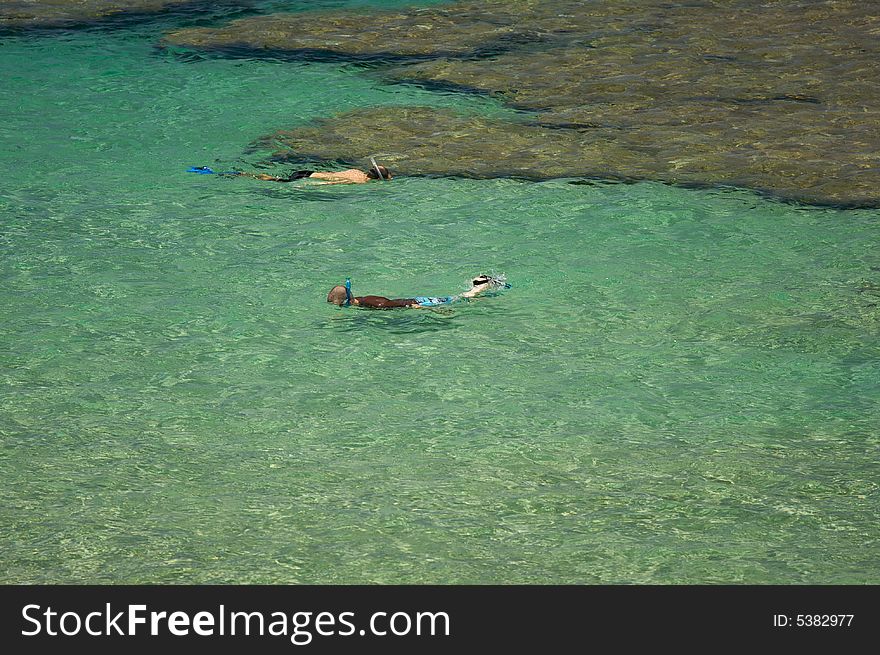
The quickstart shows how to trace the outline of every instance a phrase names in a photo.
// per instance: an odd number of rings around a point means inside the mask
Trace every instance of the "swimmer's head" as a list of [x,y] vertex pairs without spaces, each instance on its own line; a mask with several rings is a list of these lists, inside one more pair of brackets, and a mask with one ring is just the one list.
[[329,291],[327,298],[327,302],[340,306],[345,305],[347,296],[346,287],[342,285],[336,285]]
[[499,289],[502,288],[507,289],[512,288],[510,284],[506,282],[506,276],[502,275],[492,275],[480,274],[472,280],[472,285],[475,287],[486,285]]
[[379,165],[371,168],[367,171],[367,176],[371,179],[379,179],[381,174],[382,179],[387,180],[391,180],[392,178],[390,171],[384,166]]

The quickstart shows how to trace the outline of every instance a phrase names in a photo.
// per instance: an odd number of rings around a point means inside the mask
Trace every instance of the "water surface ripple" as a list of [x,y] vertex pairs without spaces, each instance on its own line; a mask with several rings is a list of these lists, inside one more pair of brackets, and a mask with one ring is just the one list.
[[[508,111],[488,97],[439,95],[411,86],[388,86],[341,62],[283,62],[254,59],[180,59],[152,48],[159,36],[179,25],[172,18],[122,29],[11,37],[0,42],[0,214],[0,581],[14,583],[878,583],[878,477],[880,265],[877,210],[818,209],[764,200],[744,190],[686,190],[654,183],[618,184],[401,177],[386,185],[351,188],[280,185],[186,174],[188,165],[256,167],[242,149],[261,134],[348,107],[421,105],[492,117]],[[369,312],[331,308],[323,299],[329,287],[351,275],[356,291],[394,295],[456,293],[475,272],[506,272],[513,289],[445,312]]]

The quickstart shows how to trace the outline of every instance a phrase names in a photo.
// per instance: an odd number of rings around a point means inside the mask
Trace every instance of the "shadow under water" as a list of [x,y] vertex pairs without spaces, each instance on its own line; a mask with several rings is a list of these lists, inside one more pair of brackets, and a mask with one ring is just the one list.
[[452,330],[457,327],[455,310],[448,308],[429,310],[396,310],[382,311],[353,309],[344,311],[344,315],[333,317],[331,321],[316,324],[316,328],[336,332],[361,334],[366,329],[384,330],[391,334],[435,333]]
[[[27,32],[52,31],[72,28],[114,26],[124,22],[142,20],[152,17],[174,15],[194,17],[198,14],[215,12],[219,9],[247,10],[252,8],[253,0],[135,0],[131,1],[105,0],[13,0],[0,3],[0,34],[9,33],[14,34]],[[226,15],[227,20],[232,16]]]

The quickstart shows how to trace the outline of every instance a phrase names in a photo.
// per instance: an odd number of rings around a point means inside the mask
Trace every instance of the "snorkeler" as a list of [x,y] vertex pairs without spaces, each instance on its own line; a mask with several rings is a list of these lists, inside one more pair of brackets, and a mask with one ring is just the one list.
[[432,308],[451,304],[459,300],[472,298],[493,289],[511,288],[503,276],[480,275],[472,280],[472,288],[460,294],[451,296],[433,297],[419,296],[411,298],[391,299],[380,296],[370,295],[357,297],[352,295],[350,279],[347,279],[345,285],[338,285],[333,287],[328,294],[327,301],[339,306],[355,306],[373,309],[413,308]]
[[384,166],[378,165],[373,157],[370,157],[371,166],[366,172],[359,169],[348,169],[341,171],[327,171],[305,170],[295,171],[286,176],[276,176],[260,173],[252,173],[232,171],[218,173],[207,167],[191,167],[188,172],[207,174],[215,173],[225,176],[245,176],[264,181],[287,182],[303,179],[310,179],[321,180],[323,184],[360,184],[378,179],[383,181],[393,179],[390,171]]
[[274,176],[266,174],[239,173],[239,175],[252,177],[260,180],[280,182],[289,182],[305,178],[321,180],[326,184],[360,184],[378,179],[391,180],[392,176],[386,167],[381,166],[376,169],[371,168],[365,172],[359,169],[349,169],[342,171],[324,171],[304,170],[296,171],[287,176]]

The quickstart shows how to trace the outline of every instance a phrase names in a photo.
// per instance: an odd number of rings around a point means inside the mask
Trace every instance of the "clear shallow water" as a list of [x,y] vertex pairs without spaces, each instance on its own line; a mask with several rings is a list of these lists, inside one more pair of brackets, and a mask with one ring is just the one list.
[[[879,583],[878,496],[880,212],[805,208],[763,200],[745,191],[684,190],[665,186],[417,179],[351,188],[280,185],[185,174],[188,165],[251,166],[259,157],[242,155],[249,141],[274,130],[364,104],[434,104],[483,114],[506,111],[487,100],[376,84],[358,66],[184,58],[152,48],[171,19],[125,28],[0,41],[0,212],[0,475],[0,580],[7,582],[340,582]],[[350,274],[356,293],[441,294],[461,290],[471,275],[486,270],[507,272],[514,289],[446,312],[369,312],[333,309],[323,301],[328,289]]]

